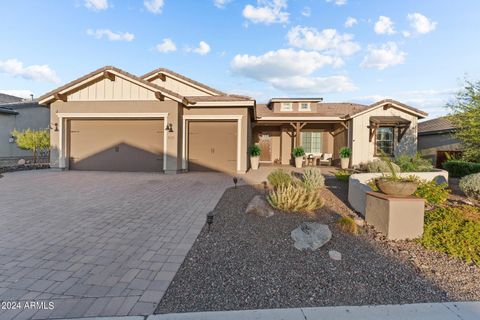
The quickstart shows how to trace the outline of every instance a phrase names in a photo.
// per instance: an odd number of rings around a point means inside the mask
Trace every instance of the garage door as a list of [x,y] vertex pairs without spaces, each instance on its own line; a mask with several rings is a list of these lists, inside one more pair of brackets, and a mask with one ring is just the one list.
[[82,119],[82,120],[69,120],[70,131],[69,138],[70,169],[75,170],[120,171],[141,171],[156,172],[163,171],[163,160],[164,124],[163,120],[102,120]]
[[189,170],[194,171],[218,171],[231,173],[236,172],[237,164],[237,122],[214,122],[190,121],[188,127],[188,148]]

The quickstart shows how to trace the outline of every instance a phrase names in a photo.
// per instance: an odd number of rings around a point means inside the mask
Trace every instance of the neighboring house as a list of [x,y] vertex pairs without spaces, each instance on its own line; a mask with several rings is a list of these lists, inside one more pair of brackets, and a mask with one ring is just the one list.
[[37,101],[25,101],[21,98],[11,96],[5,97],[7,95],[0,94],[0,108],[0,166],[7,165],[16,164],[19,159],[32,160],[31,151],[19,149],[16,144],[11,134],[14,129],[20,130],[29,129],[44,129],[48,128],[50,114],[49,109],[39,105]]
[[424,112],[392,100],[384,100],[369,106],[345,103],[323,103],[321,99],[272,99],[268,105],[259,105],[249,97],[227,94],[169,70],[158,69],[139,77],[108,65],[40,97],[39,102],[50,106],[51,140],[51,166],[59,168],[81,170],[140,171],[174,172],[204,170],[244,173],[249,169],[248,146],[255,142],[260,142],[264,151],[261,161],[290,164],[292,147],[302,143],[310,154],[331,153],[336,159],[339,148],[349,146],[353,149],[352,166],[376,158],[379,148],[388,154],[415,153],[417,119],[427,116]]
[[440,117],[419,123],[418,138],[418,151],[425,157],[432,160],[432,163],[436,165],[436,167],[441,168],[443,162],[447,160],[447,153],[453,156],[459,156],[462,150],[460,142],[453,134],[456,129],[448,117]]

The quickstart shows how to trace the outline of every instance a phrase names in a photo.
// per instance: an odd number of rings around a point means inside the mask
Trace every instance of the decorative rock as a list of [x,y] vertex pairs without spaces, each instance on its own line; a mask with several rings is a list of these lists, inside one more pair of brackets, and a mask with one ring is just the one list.
[[294,245],[296,249],[301,250],[309,250],[313,251],[321,247],[327,243],[331,238],[332,234],[328,226],[326,225],[315,222],[304,222],[297,228],[292,231],[291,234],[292,239],[295,241]]
[[26,160],[24,159],[19,159],[17,163],[19,165],[25,165],[26,164]]
[[330,258],[333,260],[337,260],[338,261],[342,259],[342,256],[340,252],[334,250],[330,250],[328,253]]
[[355,224],[360,227],[363,227],[365,223],[365,222],[362,218],[358,217],[355,217],[354,220]]
[[248,205],[246,209],[246,213],[250,214],[254,214],[258,216],[265,217],[269,217],[274,215],[274,211],[264,198],[260,195],[255,195]]

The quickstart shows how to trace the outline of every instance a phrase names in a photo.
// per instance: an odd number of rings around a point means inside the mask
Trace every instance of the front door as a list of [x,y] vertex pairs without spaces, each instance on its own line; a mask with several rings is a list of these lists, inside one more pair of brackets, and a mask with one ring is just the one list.
[[272,153],[271,146],[271,137],[269,133],[260,133],[259,136],[259,145],[261,150],[260,161],[265,162],[271,162]]

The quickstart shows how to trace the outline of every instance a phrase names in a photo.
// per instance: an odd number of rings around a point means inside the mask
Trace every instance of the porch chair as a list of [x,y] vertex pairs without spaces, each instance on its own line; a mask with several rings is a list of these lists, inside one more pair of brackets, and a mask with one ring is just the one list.
[[332,164],[332,154],[326,153],[324,153],[320,159],[320,165],[325,164],[329,166],[333,165]]

